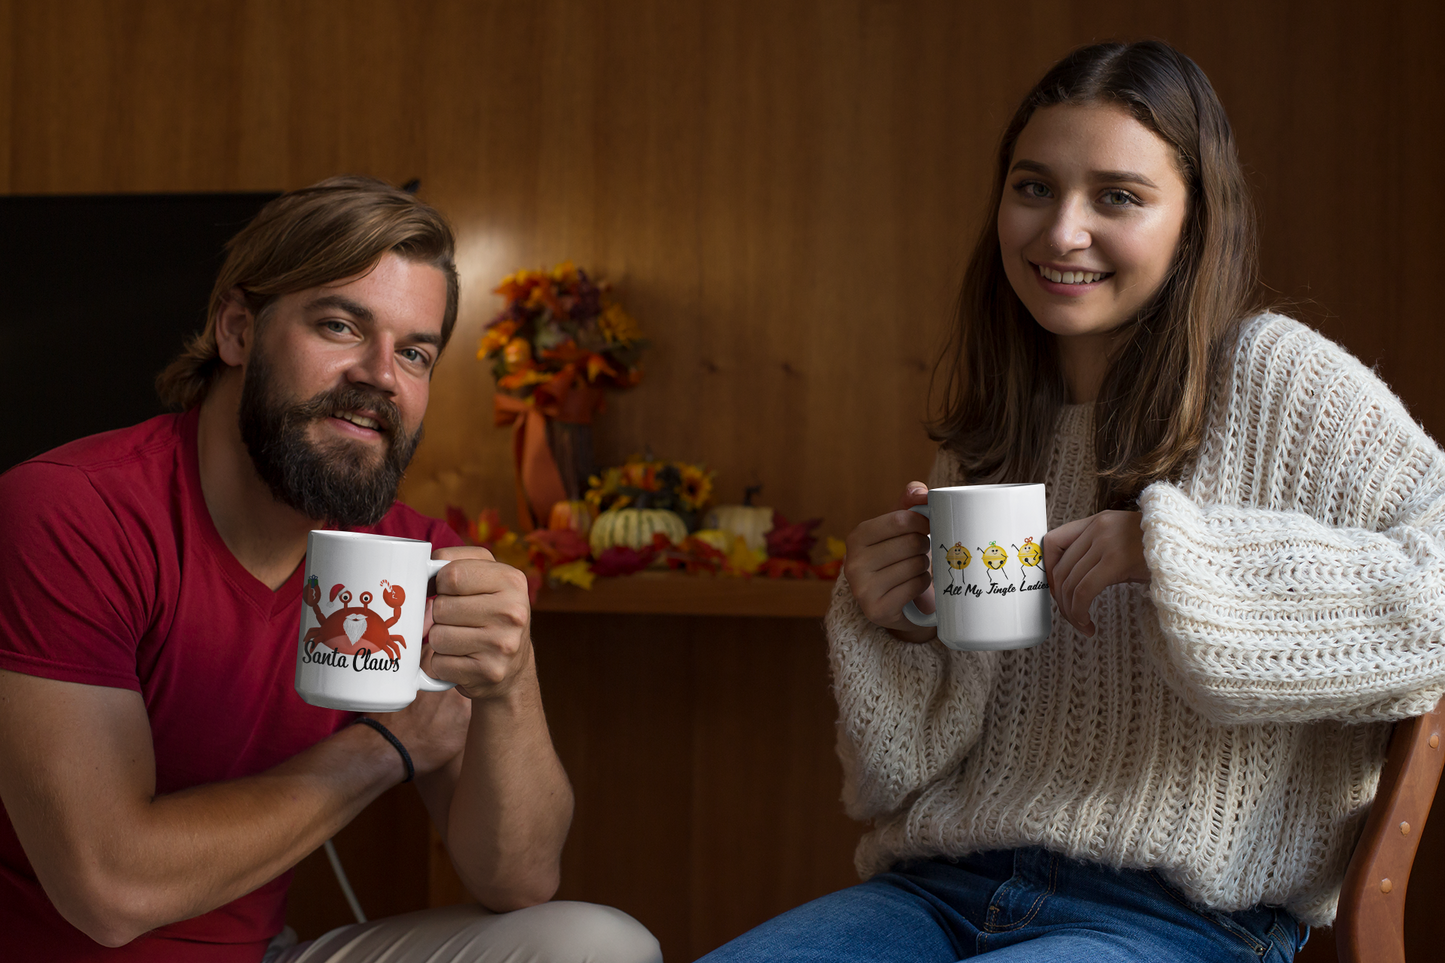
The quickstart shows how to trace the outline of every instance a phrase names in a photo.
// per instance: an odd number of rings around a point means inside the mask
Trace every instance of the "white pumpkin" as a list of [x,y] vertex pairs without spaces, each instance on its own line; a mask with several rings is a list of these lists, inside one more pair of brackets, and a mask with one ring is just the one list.
[[724,505],[716,508],[708,514],[705,524],[705,528],[721,530],[735,536],[742,536],[748,548],[754,551],[766,551],[765,536],[774,526],[772,508],[747,505]]
[[595,558],[609,547],[619,546],[640,549],[650,545],[654,534],[660,532],[676,545],[688,535],[685,521],[674,512],[657,509],[622,508],[605,511],[593,521],[589,537],[589,545]]

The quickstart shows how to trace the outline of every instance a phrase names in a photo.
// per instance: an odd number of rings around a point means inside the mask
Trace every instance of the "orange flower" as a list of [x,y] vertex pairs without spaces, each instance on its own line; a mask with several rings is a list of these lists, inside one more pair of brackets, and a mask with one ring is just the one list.
[[492,292],[500,294],[511,304],[526,300],[532,290],[544,277],[539,273],[527,270],[522,270],[507,276]]
[[541,358],[550,361],[554,361],[563,366],[581,361],[588,353],[579,347],[573,339],[569,338],[552,348],[541,352]]
[[589,382],[595,382],[600,375],[604,374],[613,378],[617,378],[617,373],[609,364],[606,358],[600,354],[592,353],[587,357],[587,378]]
[[515,371],[532,364],[532,352],[530,343],[524,338],[516,337],[506,342],[503,355],[508,371]]
[[489,357],[505,346],[518,328],[518,322],[513,319],[505,319],[488,327],[481,341],[478,356],[479,360]]
[[517,390],[532,385],[544,383],[551,380],[553,376],[548,372],[539,369],[529,361],[525,367],[498,379],[497,386],[505,390]]
[[632,461],[624,465],[621,470],[621,486],[641,489],[645,491],[657,491],[656,471],[657,466],[654,462]]

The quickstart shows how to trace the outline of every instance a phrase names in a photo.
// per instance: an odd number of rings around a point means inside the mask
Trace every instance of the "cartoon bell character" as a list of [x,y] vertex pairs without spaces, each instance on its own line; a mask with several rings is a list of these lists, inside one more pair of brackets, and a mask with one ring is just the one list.
[[1040,546],[1034,542],[1033,537],[1026,537],[1023,546],[1014,545],[1021,567],[1021,587],[1026,575],[1023,568],[1038,566],[1042,558],[1042,552]]
[[987,549],[979,549],[979,555],[984,564],[991,584],[995,584],[991,571],[1001,569],[1008,559],[1007,551],[992,541]]
[[971,561],[971,555],[967,548],[958,541],[953,546],[948,548],[945,553],[945,559],[950,576],[950,584],[952,584],[954,571],[961,571],[968,566]]

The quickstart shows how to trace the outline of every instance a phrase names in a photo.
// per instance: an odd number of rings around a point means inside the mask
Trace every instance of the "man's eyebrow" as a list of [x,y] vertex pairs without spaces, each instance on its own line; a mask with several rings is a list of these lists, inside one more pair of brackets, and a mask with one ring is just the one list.
[[[316,311],[330,309],[339,310],[367,324],[375,324],[375,314],[363,304],[345,296],[332,294],[321,296],[306,304],[307,311]],[[407,344],[423,344],[441,346],[442,338],[438,332],[420,331],[406,336],[399,340]]]
[[361,303],[341,295],[325,295],[317,298],[308,303],[306,307],[308,311],[313,311],[327,309],[338,309],[364,322],[373,323],[375,319],[373,312]]
[[[1138,184],[1145,187],[1157,189],[1157,185],[1143,174],[1138,172],[1117,170],[1103,170],[1091,172],[1090,179],[1097,182],[1125,182]],[[1048,165],[1038,162],[1024,159],[1015,162],[1010,169],[1010,173],[1020,170],[1033,172],[1052,177],[1054,172]]]

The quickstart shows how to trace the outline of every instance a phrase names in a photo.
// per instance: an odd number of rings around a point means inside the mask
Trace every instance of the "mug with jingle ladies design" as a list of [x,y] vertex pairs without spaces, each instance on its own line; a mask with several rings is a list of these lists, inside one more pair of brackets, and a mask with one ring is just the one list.
[[930,519],[930,546],[936,612],[926,616],[911,600],[904,607],[904,615],[916,625],[937,627],[939,641],[958,651],[1026,648],[1045,640],[1051,631],[1051,600],[1042,560],[1041,542],[1048,526],[1044,484],[996,484],[935,488],[929,491],[928,504],[910,509]]

